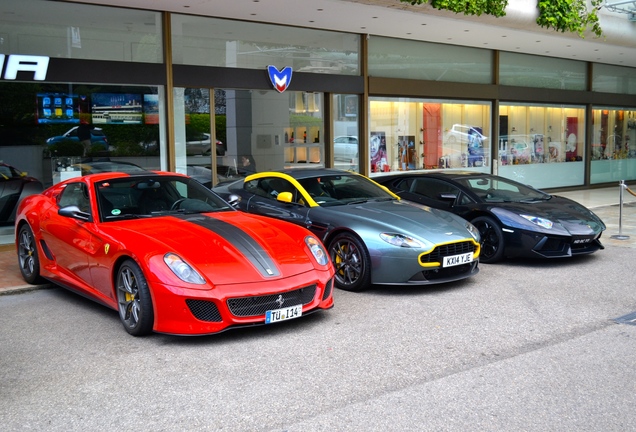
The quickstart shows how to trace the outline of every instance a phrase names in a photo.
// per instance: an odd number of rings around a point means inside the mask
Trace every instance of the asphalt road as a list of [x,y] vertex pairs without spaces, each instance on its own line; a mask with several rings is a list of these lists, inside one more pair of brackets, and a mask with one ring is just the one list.
[[379,287],[361,294],[335,291],[335,309],[284,323],[231,331],[213,336],[187,338],[162,335],[134,339],[124,331],[115,312],[59,288],[0,296],[0,428],[4,431],[188,431],[192,430],[243,431],[636,431],[636,326],[614,320],[636,311],[635,267],[636,249],[609,246],[603,251],[578,259],[481,265],[481,274],[466,281],[434,287]]

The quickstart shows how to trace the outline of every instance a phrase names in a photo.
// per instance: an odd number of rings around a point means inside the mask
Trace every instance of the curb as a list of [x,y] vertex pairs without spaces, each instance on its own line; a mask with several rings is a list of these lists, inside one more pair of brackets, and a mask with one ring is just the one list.
[[33,285],[23,285],[11,287],[4,288],[0,288],[0,296],[18,294],[24,293],[37,290],[44,289],[49,289],[53,287],[53,284],[49,284]]

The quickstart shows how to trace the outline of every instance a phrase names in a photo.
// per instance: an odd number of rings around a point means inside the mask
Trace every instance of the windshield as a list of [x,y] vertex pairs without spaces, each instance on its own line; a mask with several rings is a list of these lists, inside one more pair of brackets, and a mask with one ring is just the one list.
[[191,178],[172,176],[132,176],[99,182],[95,184],[98,200],[99,211],[102,221],[109,221],[136,218],[162,216],[173,214],[185,214],[234,210],[230,205],[210,190]]
[[367,178],[360,175],[350,174],[352,175],[331,175],[301,179],[298,180],[305,190],[320,206],[328,206],[361,203],[369,201],[388,200],[395,199],[392,195],[384,189]]
[[530,202],[547,200],[551,198],[551,195],[514,181],[500,177],[486,176],[457,179],[456,181],[469,189],[480,197],[484,202]]

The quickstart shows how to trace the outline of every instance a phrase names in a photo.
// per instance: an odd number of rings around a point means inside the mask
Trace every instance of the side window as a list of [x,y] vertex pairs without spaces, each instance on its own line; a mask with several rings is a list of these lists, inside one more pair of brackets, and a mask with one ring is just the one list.
[[412,178],[408,178],[401,181],[396,185],[396,188],[400,190],[407,191],[411,191],[413,184],[414,180]]
[[459,195],[459,189],[452,185],[436,179],[425,179],[417,178],[412,187],[411,192],[419,194],[436,201],[442,201],[447,203],[450,201],[441,199],[440,194],[452,194]]
[[245,190],[259,196],[274,200],[276,200],[279,193],[284,192],[291,192],[293,196],[293,201],[296,202],[297,194],[297,190],[288,180],[276,177],[270,177],[253,180],[244,185]]
[[83,212],[90,213],[90,203],[86,186],[82,183],[69,183],[64,189],[60,195],[58,202],[58,207],[76,206]]

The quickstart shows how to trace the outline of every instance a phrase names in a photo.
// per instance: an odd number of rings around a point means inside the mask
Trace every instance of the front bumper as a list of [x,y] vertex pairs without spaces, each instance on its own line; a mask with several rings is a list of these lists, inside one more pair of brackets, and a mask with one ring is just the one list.
[[200,335],[217,333],[233,327],[260,325],[265,324],[265,311],[302,303],[302,315],[319,310],[329,309],[333,307],[333,272],[314,271],[312,275],[305,274],[269,282],[265,282],[216,286],[211,290],[191,289],[168,285],[157,282],[149,282],[155,313],[154,332],[183,335]]

